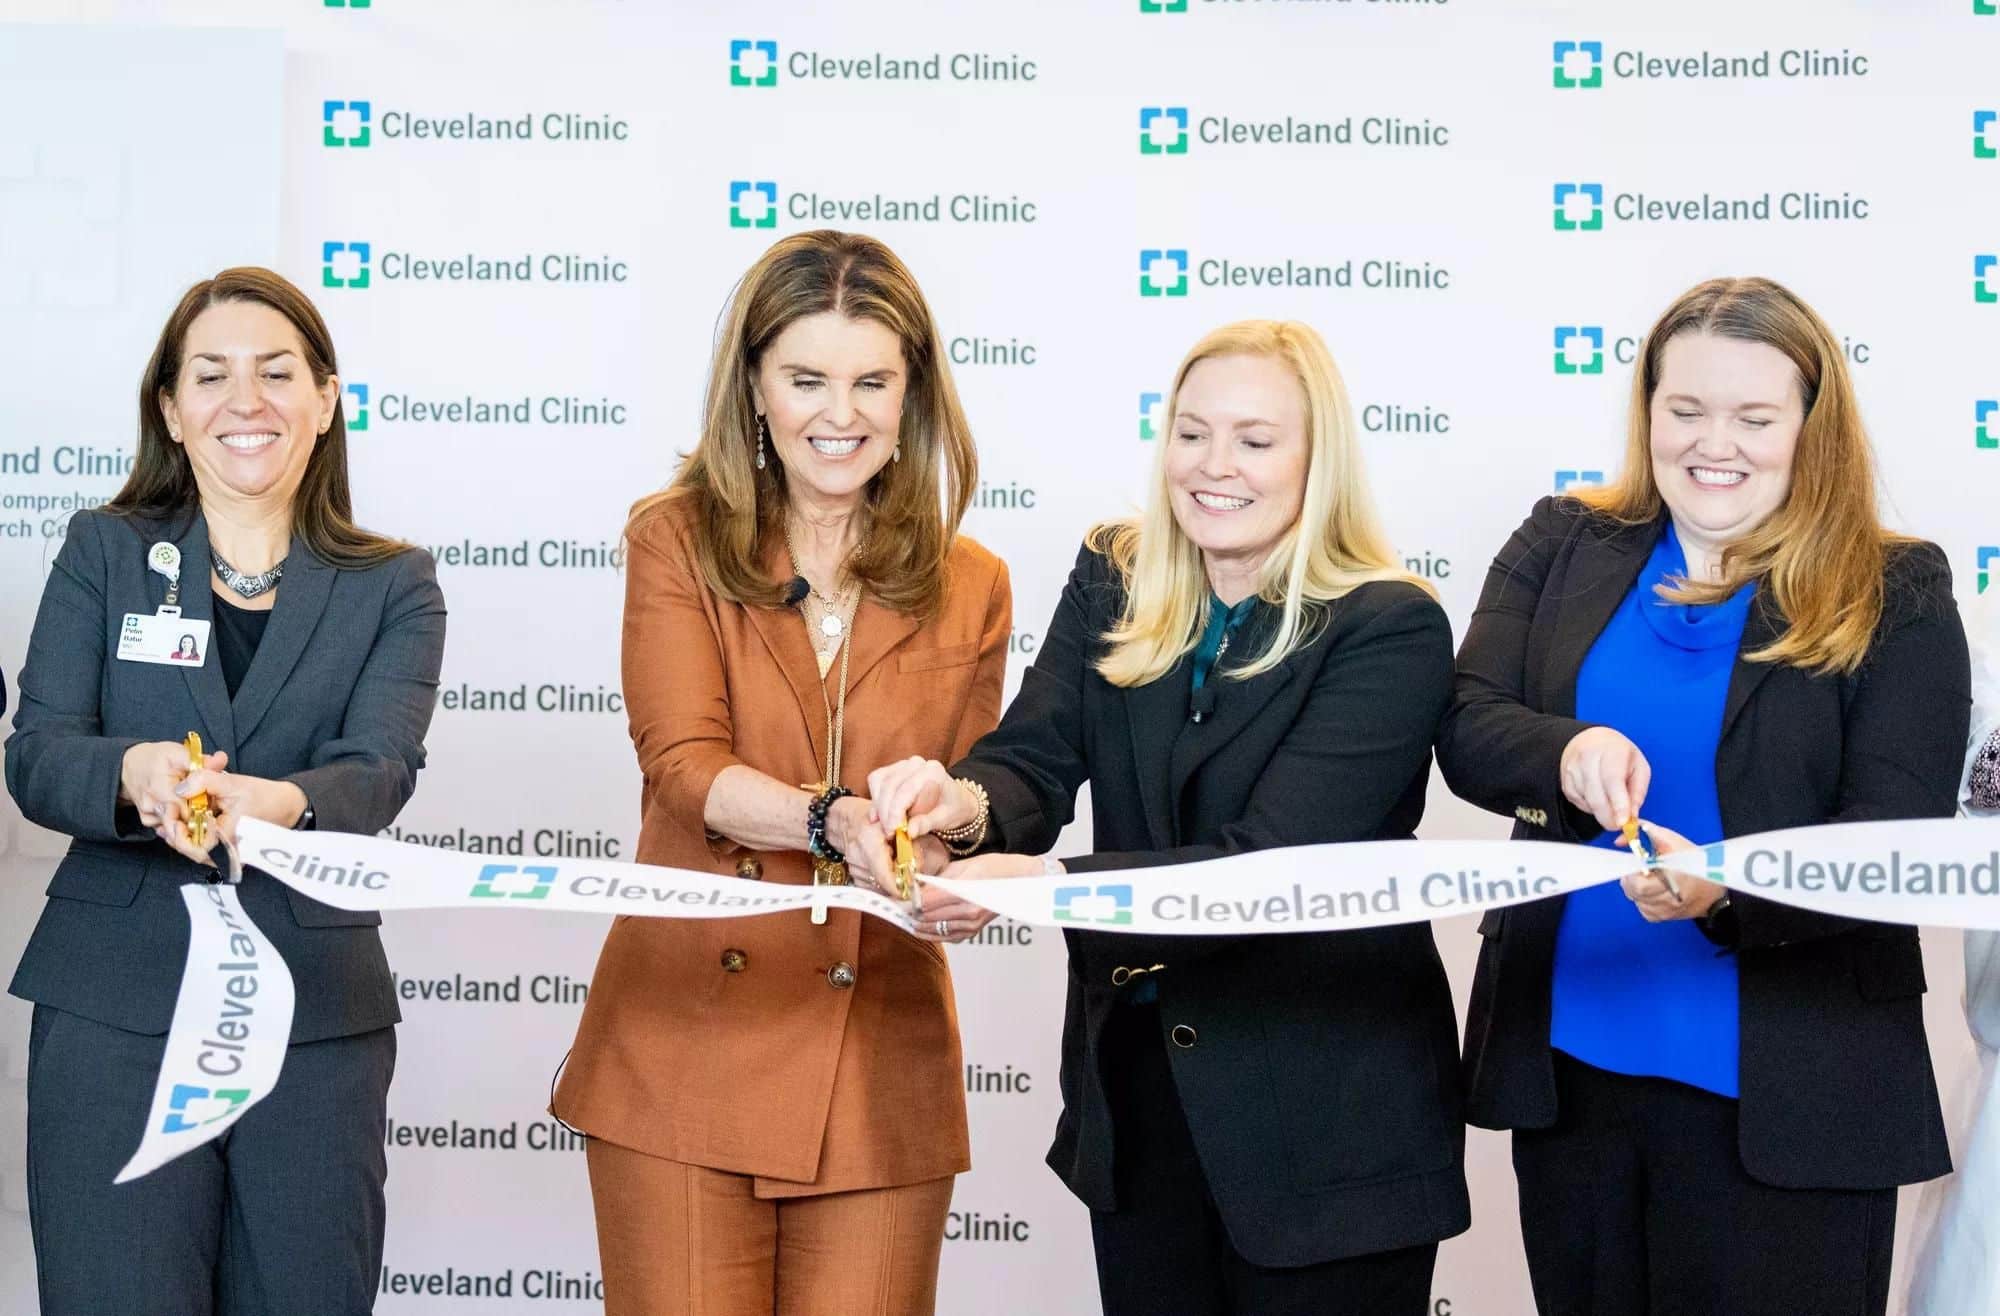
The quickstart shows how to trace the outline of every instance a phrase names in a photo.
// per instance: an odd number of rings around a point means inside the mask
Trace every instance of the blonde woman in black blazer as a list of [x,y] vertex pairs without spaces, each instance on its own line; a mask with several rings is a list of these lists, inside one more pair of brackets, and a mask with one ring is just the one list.
[[[1423,814],[1431,737],[1450,692],[1450,627],[1431,592],[1405,574],[1375,526],[1343,386],[1322,341],[1305,325],[1254,320],[1216,330],[1193,349],[1177,375],[1148,507],[1140,521],[1099,528],[1081,551],[1034,662],[1000,725],[955,766],[906,760],[870,778],[882,823],[945,833],[983,853],[948,871],[989,879],[1055,870],[1089,875],[1323,842],[1410,837]],[[1428,924],[1360,931],[1262,936],[1150,936],[1067,930],[1069,988],[1063,1035],[1062,1112],[1047,1161],[1090,1211],[1105,1313],[1415,1316],[1427,1311],[1437,1242],[1469,1226],[1452,1002]],[[1088,781],[1095,842],[1090,853],[1057,861],[1034,858],[1053,846]],[[956,927],[991,915],[932,893],[924,918]]]

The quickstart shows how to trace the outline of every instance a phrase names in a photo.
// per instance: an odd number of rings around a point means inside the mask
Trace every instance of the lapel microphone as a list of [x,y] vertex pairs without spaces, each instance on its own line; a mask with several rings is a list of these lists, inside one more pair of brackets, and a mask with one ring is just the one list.
[[788,607],[795,607],[804,601],[810,593],[810,586],[805,577],[794,575],[785,587],[784,604]]

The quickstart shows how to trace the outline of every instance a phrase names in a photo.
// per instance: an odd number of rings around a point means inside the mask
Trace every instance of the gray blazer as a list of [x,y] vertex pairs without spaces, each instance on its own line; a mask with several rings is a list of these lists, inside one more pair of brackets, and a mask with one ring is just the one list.
[[[447,616],[430,554],[415,548],[364,570],[335,569],[294,538],[273,615],[234,700],[229,697],[217,657],[184,669],[115,659],[124,614],[157,609],[168,582],[146,566],[148,547],[163,538],[178,544],[184,565],[180,605],[188,618],[211,618],[208,531],[199,512],[172,525],[84,510],[73,517],[44,592],[19,684],[19,707],[5,749],[6,785],[27,819],[75,838],[46,890],[49,898],[9,988],[12,994],[139,1034],[164,1034],[171,1019],[186,951],[187,917],[176,888],[214,874],[160,843],[117,798],[125,750],[143,741],[178,741],[197,730],[207,751],[228,750],[230,771],[293,781],[303,789],[323,830],[372,834],[388,826],[412,792],[436,698]],[[375,914],[337,911],[251,871],[239,890],[244,907],[289,964],[297,989],[292,1042],[351,1035],[395,1024],[399,1016]]]

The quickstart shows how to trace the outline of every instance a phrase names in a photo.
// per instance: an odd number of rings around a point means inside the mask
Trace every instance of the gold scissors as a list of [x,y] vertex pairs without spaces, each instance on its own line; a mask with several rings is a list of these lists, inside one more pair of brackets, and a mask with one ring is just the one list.
[[894,877],[897,897],[915,910],[920,904],[917,881],[917,862],[915,848],[905,825],[897,827],[894,838]]
[[[189,812],[187,828],[191,840],[198,849],[209,849],[208,833],[213,821],[209,798],[205,792],[196,792],[185,800]],[[201,770],[206,766],[200,733],[190,731],[184,743],[188,758],[188,770],[190,774]]]
[[1658,876],[1675,900],[1679,901],[1682,896],[1670,870],[1660,863],[1660,855],[1649,834],[1644,832],[1638,819],[1635,817],[1627,820],[1620,832],[1620,843],[1646,864],[1649,871]]

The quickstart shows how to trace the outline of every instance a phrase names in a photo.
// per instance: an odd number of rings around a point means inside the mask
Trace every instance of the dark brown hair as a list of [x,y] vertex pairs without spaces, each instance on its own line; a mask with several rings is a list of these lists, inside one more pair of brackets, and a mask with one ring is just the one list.
[[830,311],[880,324],[898,336],[909,376],[898,439],[901,460],[885,465],[862,496],[859,548],[847,569],[878,601],[918,618],[933,614],[943,597],[949,552],[978,481],[976,453],[932,314],[913,275],[886,245],[870,237],[818,229],[782,238],[760,257],[736,287],[712,361],[702,435],[667,489],[634,505],[628,534],[680,499],[691,501],[695,552],[708,585],[718,596],[747,605],[782,607],[786,590],[769,576],[761,557],[764,546],[782,533],[787,500],[785,472],[776,459],[757,470],[758,427],[751,381],[762,353],[785,328],[801,318]]
[[1891,552],[1914,541],[1883,528],[1877,511],[1874,460],[1839,341],[1811,308],[1784,286],[1765,278],[1718,278],[1699,284],[1674,301],[1647,335],[1634,373],[1624,468],[1615,483],[1577,493],[1577,499],[1622,524],[1651,523],[1665,507],[1651,467],[1651,406],[1665,346],[1683,333],[1703,333],[1773,347],[1793,362],[1804,415],[1794,454],[1787,500],[1765,520],[1724,549],[1720,581],[1680,583],[1663,594],[1675,603],[1704,604],[1722,602],[1745,584],[1756,580],[1786,618],[1789,627],[1773,644],[1743,656],[1749,661],[1784,664],[1818,672],[1853,673],[1866,656],[1885,606],[1884,570]]
[[[328,327],[309,299],[292,283],[268,269],[236,266],[194,285],[185,293],[168,318],[140,382],[138,451],[133,471],[105,511],[163,521],[191,516],[198,505],[198,492],[189,457],[168,432],[160,400],[177,392],[188,330],[203,311],[223,303],[250,302],[267,306],[285,317],[297,332],[315,386],[323,386],[338,370]],[[344,415],[337,405],[330,427],[315,442],[292,504],[293,531],[319,558],[337,567],[362,568],[406,551],[408,544],[360,529],[352,519]]]

